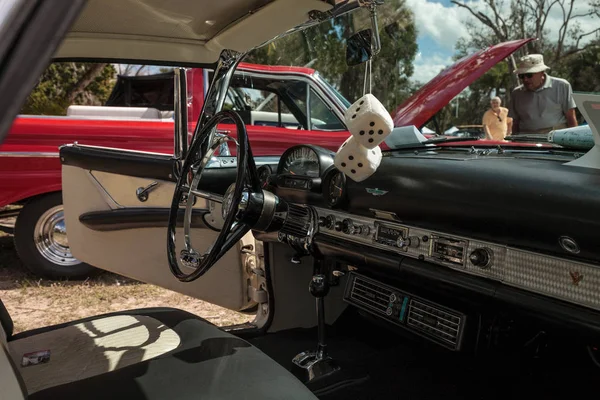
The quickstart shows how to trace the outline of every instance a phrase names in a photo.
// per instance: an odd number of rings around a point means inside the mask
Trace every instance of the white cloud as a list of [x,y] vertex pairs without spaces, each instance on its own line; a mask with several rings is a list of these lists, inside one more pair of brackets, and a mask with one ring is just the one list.
[[414,68],[414,72],[411,79],[422,83],[426,83],[438,74],[446,67],[452,64],[453,62],[452,58],[435,52],[434,54],[426,55],[419,54],[415,59]]
[[[442,47],[448,50],[454,50],[454,45],[459,38],[469,36],[464,22],[470,14],[468,10],[454,6],[447,7],[440,3],[431,2],[427,0],[407,0],[407,5],[413,12],[415,16],[415,21],[420,35],[427,36]],[[468,2],[470,6],[477,9],[481,1],[477,0],[478,1]]]

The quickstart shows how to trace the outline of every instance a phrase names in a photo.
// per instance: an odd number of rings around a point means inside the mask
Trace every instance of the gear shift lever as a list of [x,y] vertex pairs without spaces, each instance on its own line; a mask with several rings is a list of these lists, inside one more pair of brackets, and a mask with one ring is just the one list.
[[318,326],[318,331],[317,358],[321,359],[327,356],[327,353],[325,339],[325,322],[324,297],[329,293],[329,285],[325,276],[321,274],[313,276],[309,286],[309,291],[316,299]]
[[337,365],[327,354],[327,346],[325,342],[325,321],[324,298],[329,293],[329,284],[325,275],[317,274],[312,277],[309,286],[309,291],[316,299],[316,309],[318,324],[318,336],[317,351],[307,351],[300,353],[293,358],[293,368],[292,372],[301,380],[305,383],[309,382],[339,370]]

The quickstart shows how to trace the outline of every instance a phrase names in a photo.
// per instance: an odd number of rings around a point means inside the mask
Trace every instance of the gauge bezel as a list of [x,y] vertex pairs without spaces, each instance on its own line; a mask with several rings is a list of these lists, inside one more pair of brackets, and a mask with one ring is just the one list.
[[266,182],[260,181],[262,188],[264,189],[270,185],[272,181],[273,175],[273,170],[270,165],[266,164],[265,164],[257,168],[257,174],[260,180],[263,169],[264,170],[268,170],[269,176],[269,177]]
[[299,145],[288,148],[283,154],[280,159],[277,169],[277,175],[295,176],[297,175],[291,175],[284,172],[284,167],[287,159],[291,153],[302,148],[306,148],[310,149],[313,153],[317,155],[318,165],[319,169],[317,177],[307,176],[302,176],[310,179],[321,178],[328,169],[333,165],[333,160],[335,152],[318,146],[310,145]]
[[[280,160],[277,171],[277,175],[286,175],[298,177],[305,177],[311,179],[317,178],[321,176],[322,170],[321,159],[318,153],[312,146],[306,145],[300,145],[298,146],[294,146],[285,151]],[[308,175],[294,175],[290,174],[284,170],[286,164],[290,158],[291,155],[298,151],[302,151],[304,148],[308,149],[316,159],[318,170],[316,176]]]
[[[332,167],[326,172],[322,187],[322,193],[325,200],[328,206],[332,208],[337,208],[341,207],[346,204],[347,198],[347,179],[345,174],[334,167]],[[335,199],[330,196],[330,192],[329,188],[333,179],[338,173],[342,178],[342,193],[341,197]]]

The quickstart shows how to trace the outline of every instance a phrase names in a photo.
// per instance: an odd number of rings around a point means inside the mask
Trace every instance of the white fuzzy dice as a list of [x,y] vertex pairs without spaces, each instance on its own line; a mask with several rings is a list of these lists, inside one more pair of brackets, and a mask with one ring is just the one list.
[[381,149],[378,146],[372,149],[368,149],[360,144],[354,136],[350,136],[340,147],[334,159],[334,164],[337,169],[342,172],[348,177],[356,182],[360,182],[368,178],[376,171],[380,164],[382,159]]
[[393,128],[393,120],[385,108],[377,98],[371,94],[366,94],[349,107],[345,114],[345,121],[349,131],[357,140],[360,144],[369,149],[375,148],[389,135]]

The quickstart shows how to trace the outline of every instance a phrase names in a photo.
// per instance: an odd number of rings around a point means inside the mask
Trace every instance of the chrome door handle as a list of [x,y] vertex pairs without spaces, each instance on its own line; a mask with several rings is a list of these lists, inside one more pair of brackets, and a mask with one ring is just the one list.
[[157,185],[158,187],[158,182],[153,181],[155,182],[151,182],[148,186],[144,187],[139,187],[136,191],[136,195],[139,201],[144,202],[148,200],[148,195]]

